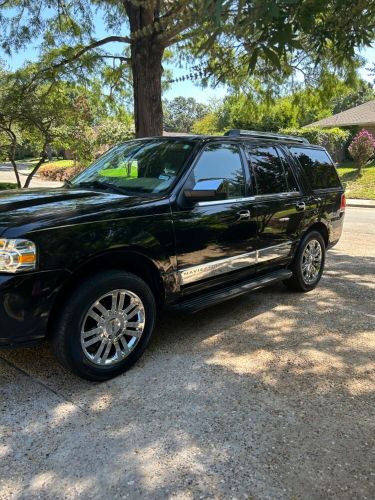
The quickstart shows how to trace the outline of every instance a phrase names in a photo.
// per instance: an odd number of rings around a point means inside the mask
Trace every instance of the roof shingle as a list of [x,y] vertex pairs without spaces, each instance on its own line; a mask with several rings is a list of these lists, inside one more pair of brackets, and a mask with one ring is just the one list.
[[335,127],[356,125],[360,126],[365,125],[375,125],[375,100],[372,100],[365,103],[347,110],[331,116],[310,124],[305,127],[317,126],[322,127]]

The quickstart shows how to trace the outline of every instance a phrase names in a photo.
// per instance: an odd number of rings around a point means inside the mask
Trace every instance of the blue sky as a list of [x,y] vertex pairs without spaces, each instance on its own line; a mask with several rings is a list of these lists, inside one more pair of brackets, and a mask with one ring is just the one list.
[[[211,99],[222,99],[225,95],[227,91],[226,87],[222,85],[215,88],[203,88],[195,81],[186,81],[173,83],[168,91],[165,92],[164,97],[171,99],[177,96],[193,97],[200,102],[206,103]],[[21,66],[28,60],[36,60],[38,53],[38,43],[41,41],[37,39],[35,45],[30,45],[24,50],[17,53],[13,54],[11,58],[7,57],[0,52],[0,59],[4,60],[6,64],[11,70]],[[367,48],[359,53],[368,61],[360,71],[362,77],[369,81],[373,81],[373,77],[369,76],[365,68],[371,65],[372,62],[375,62],[375,47],[371,48]],[[101,38],[108,35],[102,22],[102,17],[99,11],[94,17],[94,21],[96,28],[96,37]],[[173,71],[173,78],[177,78],[190,73],[190,67],[180,67],[176,64],[169,64],[168,67]],[[114,43],[107,46],[109,52],[114,53],[118,53],[121,48],[122,44],[116,44]]]

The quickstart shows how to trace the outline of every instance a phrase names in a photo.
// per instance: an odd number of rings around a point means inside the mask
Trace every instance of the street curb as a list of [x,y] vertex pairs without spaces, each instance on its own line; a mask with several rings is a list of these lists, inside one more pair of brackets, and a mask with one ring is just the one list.
[[351,207],[370,208],[375,208],[375,200],[355,199],[349,200],[351,199],[347,199],[346,202],[346,206]]

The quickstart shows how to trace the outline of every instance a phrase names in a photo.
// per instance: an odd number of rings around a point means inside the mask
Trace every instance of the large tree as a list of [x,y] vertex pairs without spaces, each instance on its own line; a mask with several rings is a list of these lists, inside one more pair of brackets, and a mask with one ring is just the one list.
[[[372,42],[375,24],[374,0],[112,0],[38,0],[2,0],[1,7],[0,25],[3,34],[0,38],[3,48],[9,52],[30,43],[42,34],[42,49],[48,56],[43,61],[56,71],[67,65],[73,68],[75,77],[82,68],[92,69],[104,60],[116,61],[113,69],[119,80],[126,74],[132,78],[136,136],[161,134],[163,126],[162,91],[163,55],[168,47],[177,46],[177,53],[204,57],[203,79],[213,75],[220,81],[228,81],[255,70],[267,80],[274,71],[289,76],[299,65],[316,64],[325,60],[330,64],[342,67],[354,59],[356,47],[368,46]],[[102,16],[106,36],[98,37],[94,19],[98,19],[98,15]],[[120,44],[122,51],[115,54],[112,49],[114,43]]]
[[201,119],[204,116],[210,111],[210,107],[204,104],[198,102],[192,97],[187,98],[182,96],[178,96],[171,100],[166,100],[163,102],[164,116],[164,130],[171,132],[191,132],[194,122]]
[[[61,80],[49,81],[43,81],[34,78],[35,70],[34,65],[30,65],[17,72],[7,72],[0,69],[0,154],[2,158],[10,161],[13,167],[18,187],[28,187],[33,177],[47,158],[50,149],[68,148],[74,153],[74,158],[81,161],[90,159],[93,153],[92,141],[88,140],[94,133],[102,119],[108,116],[106,102],[94,80],[90,89],[74,83]],[[25,144],[29,145],[39,158],[27,177],[23,186],[18,171],[16,158],[17,150]]]

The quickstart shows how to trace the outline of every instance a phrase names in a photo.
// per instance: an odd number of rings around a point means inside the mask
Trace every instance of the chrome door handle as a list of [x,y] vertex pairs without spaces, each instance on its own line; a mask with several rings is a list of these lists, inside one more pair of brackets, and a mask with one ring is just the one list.
[[305,202],[297,202],[296,205],[297,210],[304,211],[306,209],[306,205]]
[[246,220],[250,219],[251,213],[250,215],[250,210],[243,210],[238,212],[237,213],[238,219],[236,220]]

